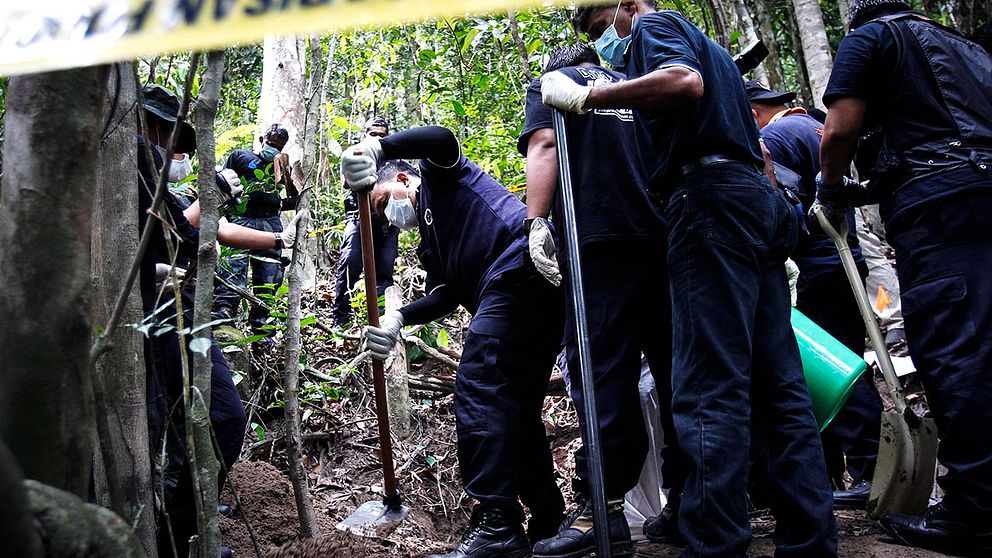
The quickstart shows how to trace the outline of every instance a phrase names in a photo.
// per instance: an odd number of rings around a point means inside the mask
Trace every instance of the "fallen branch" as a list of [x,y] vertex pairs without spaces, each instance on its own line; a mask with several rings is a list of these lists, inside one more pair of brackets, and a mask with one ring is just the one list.
[[453,370],[457,370],[459,366],[459,362],[447,355],[446,355],[431,347],[424,341],[416,335],[404,335],[405,340],[414,344],[422,352],[433,359],[440,362]]

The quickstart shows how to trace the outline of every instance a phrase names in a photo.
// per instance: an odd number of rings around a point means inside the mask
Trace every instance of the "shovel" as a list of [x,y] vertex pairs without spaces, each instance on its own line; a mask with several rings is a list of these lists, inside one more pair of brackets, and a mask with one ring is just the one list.
[[[397,523],[405,518],[409,511],[407,506],[402,505],[402,500],[398,492],[394,468],[387,404],[387,397],[383,362],[373,357],[372,364],[380,453],[384,478],[384,495],[381,501],[370,501],[363,504],[348,517],[336,525],[337,529],[348,531],[361,536],[375,537],[381,527]],[[379,327],[379,316],[374,251],[373,247],[369,191],[357,194],[359,206],[360,229],[368,320],[369,326]]]
[[879,452],[871,490],[866,510],[871,518],[876,519],[888,513],[920,515],[927,509],[935,477],[937,442],[937,429],[933,419],[918,416],[908,407],[880,329],[876,322],[847,242],[848,224],[846,219],[842,220],[839,231],[831,224],[821,208],[817,207],[814,212],[822,228],[830,236],[837,248],[845,271],[855,296],[891,398],[895,410],[882,412]]

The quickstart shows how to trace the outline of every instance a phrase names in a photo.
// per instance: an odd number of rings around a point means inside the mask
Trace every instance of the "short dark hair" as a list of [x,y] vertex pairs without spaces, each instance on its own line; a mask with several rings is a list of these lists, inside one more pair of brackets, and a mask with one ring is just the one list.
[[374,127],[380,127],[385,128],[388,133],[389,127],[387,121],[383,117],[379,116],[374,116],[369,118],[366,122],[364,127],[364,131],[368,131],[370,129]]
[[583,63],[590,63],[596,65],[600,63],[599,57],[595,50],[587,43],[578,42],[559,46],[552,50],[548,61],[544,69],[545,73],[557,70],[566,67],[577,66]]
[[286,144],[289,140],[289,131],[278,123],[274,123],[269,126],[264,135],[264,139],[282,140]]
[[[618,2],[600,2],[594,4],[583,6],[576,9],[572,17],[571,22],[575,30],[582,33],[587,33],[589,21],[594,14],[601,9],[610,8],[618,8]],[[656,0],[642,0],[647,7],[657,8]]]
[[399,174],[402,173],[419,177],[421,176],[419,170],[407,161],[399,159],[386,161],[377,171],[377,184],[392,180]]

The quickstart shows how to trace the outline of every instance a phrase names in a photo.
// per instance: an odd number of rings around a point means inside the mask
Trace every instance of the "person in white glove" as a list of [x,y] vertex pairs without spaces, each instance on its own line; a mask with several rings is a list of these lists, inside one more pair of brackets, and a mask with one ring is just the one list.
[[[408,130],[348,148],[342,156],[342,171],[351,189],[369,189],[377,162],[383,161],[370,194],[372,209],[400,228],[419,227],[421,243],[417,252],[427,274],[425,296],[383,316],[380,327],[368,327],[363,335],[374,358],[387,359],[403,325],[423,324],[439,319],[461,305],[474,315],[465,338],[454,394],[460,472],[465,491],[479,503],[465,537],[458,543],[454,556],[476,556],[498,547],[503,555],[530,555],[530,544],[521,524],[524,513],[520,501],[528,503],[532,515],[528,525],[531,538],[553,535],[563,515],[564,503],[554,477],[554,467],[541,419],[544,395],[563,332],[563,293],[538,274],[527,259],[527,241],[521,228],[528,210],[513,194],[461,154],[460,145],[451,131],[437,126]],[[419,169],[401,159],[420,159]]]
[[798,281],[800,273],[800,269],[791,258],[787,258],[785,262],[785,270],[789,285],[791,306],[795,307],[797,302],[798,295],[797,290]]
[[[639,385],[642,352],[646,355],[663,400],[668,399],[663,386],[669,386],[671,325],[665,270],[666,226],[659,207],[648,194],[647,179],[637,155],[636,133],[630,111],[584,111],[584,100],[592,88],[624,82],[625,76],[600,66],[597,54],[586,43],[557,47],[551,54],[543,77],[530,85],[527,92],[524,128],[518,141],[518,149],[527,159],[527,199],[531,261],[538,272],[556,285],[561,281],[553,238],[544,218],[551,214],[558,236],[562,263],[570,258],[560,198],[557,203],[558,151],[550,107],[544,102],[567,104],[571,111],[585,114],[566,116],[571,174],[592,358],[591,362],[600,404],[599,425],[605,463],[604,480],[609,501],[620,502],[624,494],[636,486],[649,446],[641,411]],[[579,556],[594,551],[592,530],[583,533],[570,523],[535,546],[535,554]],[[664,434],[666,445],[664,478],[669,485],[672,504],[677,503],[681,480],[676,433],[669,425]],[[575,339],[568,339],[566,354],[572,395],[577,405],[584,403]],[[576,453],[576,477],[572,484],[588,497],[588,473],[584,447]],[[614,508],[611,521],[622,521],[622,511]],[[615,536],[614,545],[631,544],[628,539]],[[670,415],[661,423],[671,425]],[[571,311],[571,298],[565,300]]]
[[397,311],[389,311],[380,318],[380,327],[368,326],[365,336],[366,340],[366,346],[374,358],[385,361],[396,344],[403,324],[403,317],[401,313]]
[[225,201],[234,200],[241,196],[244,190],[241,180],[236,171],[232,169],[219,169],[218,172],[217,184],[221,191],[226,197]]

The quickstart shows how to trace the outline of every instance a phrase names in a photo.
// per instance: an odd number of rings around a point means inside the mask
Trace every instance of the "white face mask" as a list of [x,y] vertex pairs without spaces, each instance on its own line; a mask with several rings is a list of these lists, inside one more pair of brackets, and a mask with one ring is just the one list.
[[390,197],[384,212],[386,217],[391,224],[403,229],[409,229],[418,226],[418,221],[416,211],[409,197],[398,199]]
[[183,154],[183,159],[171,161],[168,177],[168,181],[174,183],[179,183],[192,173],[192,165],[188,154]]

